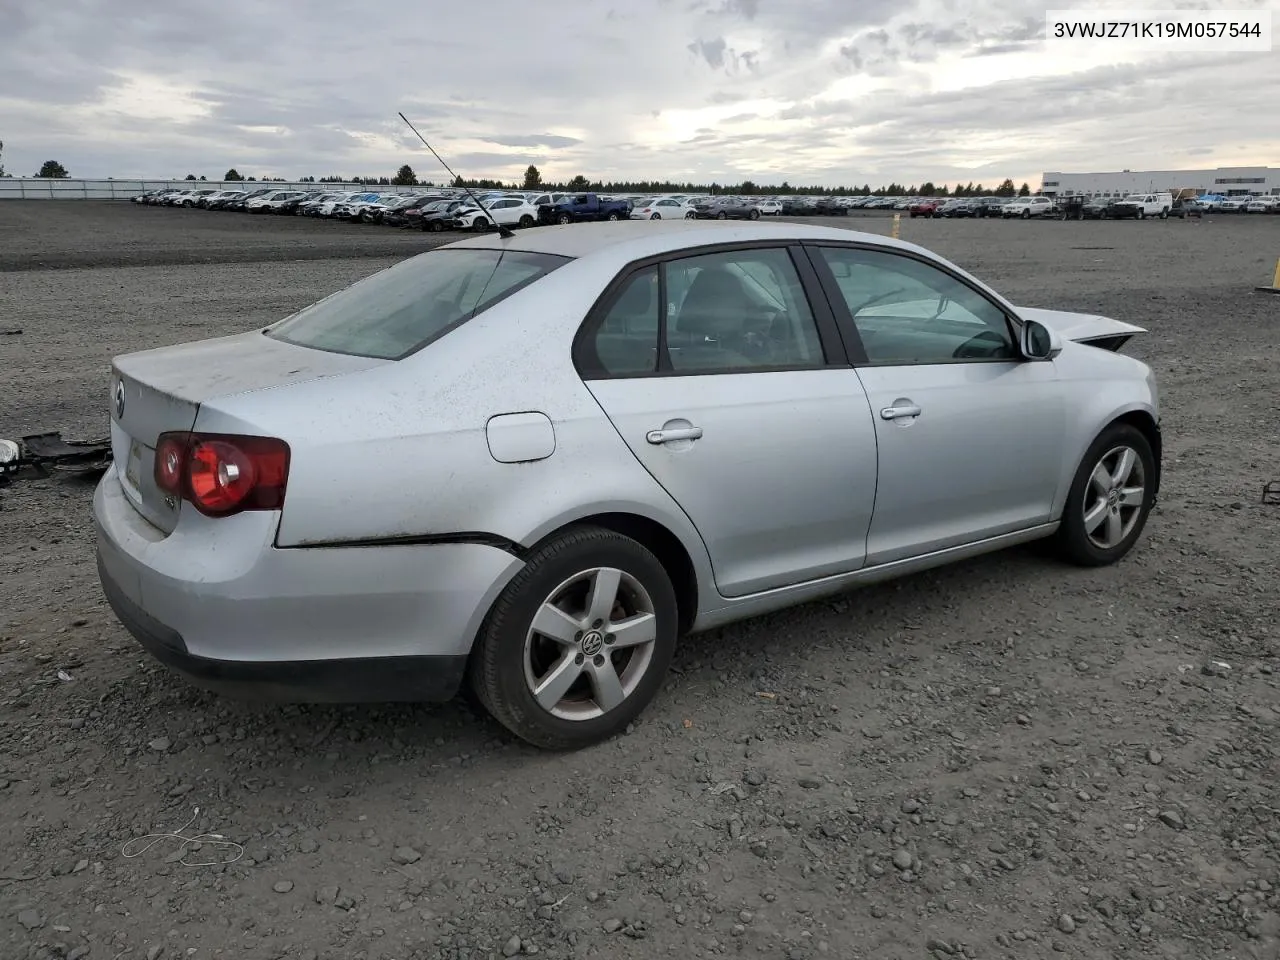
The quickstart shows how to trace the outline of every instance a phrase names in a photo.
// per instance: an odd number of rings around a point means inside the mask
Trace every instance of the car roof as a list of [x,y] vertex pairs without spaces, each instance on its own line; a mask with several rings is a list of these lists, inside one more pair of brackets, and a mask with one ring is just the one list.
[[729,224],[716,221],[675,220],[671,221],[646,221],[643,227],[629,221],[602,222],[529,228],[504,241],[495,233],[453,242],[439,249],[460,248],[506,249],[579,258],[607,249],[611,255],[625,255],[628,261],[703,245],[759,241],[835,240],[849,242],[867,242],[906,250],[923,251],[917,246],[880,235],[839,228],[786,223],[780,224],[752,221]]

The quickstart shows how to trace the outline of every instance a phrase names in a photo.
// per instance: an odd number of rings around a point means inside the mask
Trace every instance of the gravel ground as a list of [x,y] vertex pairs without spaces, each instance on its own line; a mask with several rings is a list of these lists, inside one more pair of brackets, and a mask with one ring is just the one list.
[[[1219,217],[1198,222],[1044,223],[903,220],[902,235],[941,252],[1027,304],[1104,312],[1151,328],[1127,349],[1153,363],[1162,381],[1167,466],[1161,503],[1132,557],[1111,570],[1068,569],[1027,550],[1008,552],[688,639],[665,692],[625,737],[573,756],[545,755],[519,745],[463,702],[434,707],[283,707],[230,702],[193,690],[145,658],[105,608],[94,572],[88,486],[60,481],[24,482],[0,493],[0,806],[10,827],[0,838],[0,957],[108,960],[199,958],[391,960],[517,956],[631,958],[751,955],[772,958],[1275,958],[1280,950],[1280,707],[1277,578],[1280,508],[1259,503],[1262,483],[1280,476],[1274,397],[1280,395],[1279,299],[1253,293],[1280,252],[1280,218]],[[0,436],[53,428],[78,437],[104,433],[108,359],[115,353],[254,327],[423,247],[423,237],[379,228],[100,204],[0,203],[0,327],[24,330],[0,339]],[[148,834],[222,834],[198,845]],[[848,223],[886,233],[887,219]]]

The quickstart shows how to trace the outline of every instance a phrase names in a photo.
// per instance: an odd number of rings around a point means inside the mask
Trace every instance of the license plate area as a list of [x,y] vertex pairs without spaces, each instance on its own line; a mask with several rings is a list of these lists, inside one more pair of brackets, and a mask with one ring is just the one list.
[[142,444],[137,440],[131,440],[126,464],[126,483],[133,493],[141,495],[141,478]]

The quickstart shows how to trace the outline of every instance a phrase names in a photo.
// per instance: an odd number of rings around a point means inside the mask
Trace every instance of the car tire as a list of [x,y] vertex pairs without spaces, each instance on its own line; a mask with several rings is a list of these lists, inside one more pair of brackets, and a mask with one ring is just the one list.
[[522,228],[528,228],[534,226],[536,222],[533,216],[526,214],[521,217],[519,221],[519,226]]
[[695,211],[690,211],[686,213],[684,218],[687,220],[692,220],[697,219],[697,215]]
[[1136,212],[1135,219],[1140,220],[1145,219],[1145,211],[1140,208]]
[[[583,526],[566,531],[535,548],[522,569],[498,597],[481,626],[468,666],[469,686],[485,709],[513,734],[534,745],[549,750],[577,749],[596,744],[624,730],[650,703],[664,681],[680,630],[675,591],[661,562],[638,541],[601,527]],[[642,644],[614,647],[609,619],[617,613],[630,620],[648,616],[649,631],[641,630]],[[590,596],[602,576],[614,584],[605,587],[608,610],[591,619]],[[559,641],[534,628],[535,621],[549,613],[550,625],[564,628]],[[540,700],[536,691],[559,673],[568,683]],[[597,701],[603,696],[616,703],[603,705]]]
[[557,217],[557,223],[561,225],[567,225],[571,223],[573,218],[566,214],[562,214]]
[[724,211],[720,211],[717,215],[716,219],[724,220],[728,218],[728,214]]
[[[1065,503],[1056,543],[1058,555],[1069,562],[1084,567],[1104,566],[1117,562],[1129,552],[1142,533],[1154,503],[1159,473],[1159,468],[1147,436],[1129,423],[1116,423],[1104,430],[1089,447],[1075,475]],[[1101,515],[1100,525],[1090,531],[1090,522]],[[1136,503],[1125,504],[1125,489]],[[1094,476],[1106,475],[1106,482],[1098,482]],[[1140,487],[1141,494],[1132,493]]]
[[1031,211],[1028,209],[1026,209],[1021,212],[1021,219],[1030,219],[1031,215]]
[[649,218],[651,220],[658,220],[662,219],[660,213],[654,212],[656,213],[651,214]]
[[1168,219],[1169,215],[1169,208],[1162,208],[1160,215],[1160,219]]
[[443,232],[445,228],[444,222],[440,220],[432,220],[430,226],[431,232]]

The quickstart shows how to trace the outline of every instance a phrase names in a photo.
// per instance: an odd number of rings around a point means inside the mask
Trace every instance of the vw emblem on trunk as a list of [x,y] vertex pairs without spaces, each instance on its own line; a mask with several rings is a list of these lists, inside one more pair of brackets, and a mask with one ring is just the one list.
[[115,412],[118,419],[123,417],[126,400],[126,392],[123,380],[117,380],[114,395]]

